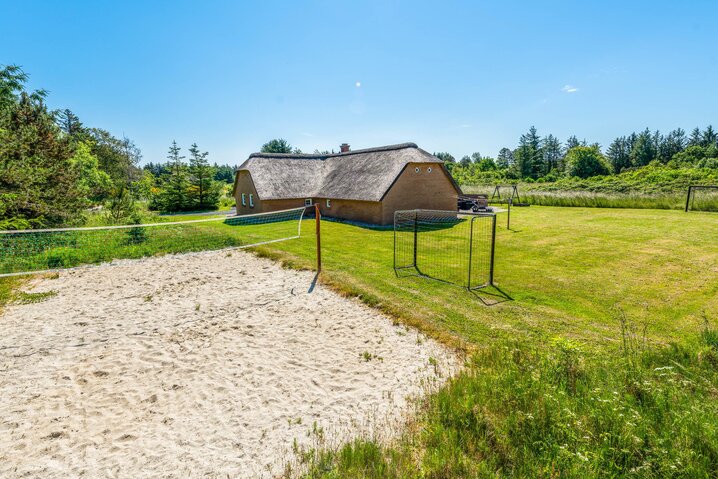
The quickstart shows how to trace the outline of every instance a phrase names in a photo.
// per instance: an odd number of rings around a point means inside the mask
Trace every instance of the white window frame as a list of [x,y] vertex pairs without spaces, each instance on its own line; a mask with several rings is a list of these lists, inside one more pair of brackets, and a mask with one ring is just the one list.
[[305,207],[308,207],[313,206],[313,199],[309,198],[307,199],[305,199]]
[[242,206],[245,207],[246,207],[246,195],[247,194],[243,193],[241,195],[242,202]]
[[326,199],[326,206],[328,209],[331,208],[331,199]]
[[251,208],[254,208],[254,205],[253,194],[250,193],[249,196],[249,204]]

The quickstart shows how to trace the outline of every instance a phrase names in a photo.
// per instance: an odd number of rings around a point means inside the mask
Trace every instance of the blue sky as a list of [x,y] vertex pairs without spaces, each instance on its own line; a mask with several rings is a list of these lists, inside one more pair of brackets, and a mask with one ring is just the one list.
[[353,149],[411,141],[430,151],[447,151],[458,157],[475,151],[494,156],[502,146],[515,146],[519,135],[535,124],[541,134],[553,133],[563,141],[571,134],[607,145],[614,137],[647,127],[654,129],[690,128],[718,123],[718,1],[548,2],[271,1],[243,2],[76,1],[16,2],[0,0],[0,64],[19,64],[31,75],[30,87],[48,89],[51,108],[71,108],[86,125],[102,127],[135,140],[147,161],[162,161],[173,138],[184,148],[196,141],[216,162],[238,164],[270,138],[281,137],[305,151],[335,148],[347,141]]

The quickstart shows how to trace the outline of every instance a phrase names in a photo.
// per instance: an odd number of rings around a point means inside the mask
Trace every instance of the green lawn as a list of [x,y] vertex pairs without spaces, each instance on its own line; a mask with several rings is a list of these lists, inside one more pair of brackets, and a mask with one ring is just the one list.
[[[718,215],[709,213],[685,213],[674,211],[536,207],[512,209],[512,230],[505,230],[505,215],[499,215],[497,232],[495,282],[512,300],[485,307],[481,300],[494,303],[499,297],[491,295],[494,291],[479,292],[476,297],[455,286],[419,277],[396,277],[393,270],[393,231],[372,229],[328,221],[322,222],[323,280],[351,294],[361,294],[364,299],[413,324],[418,324],[444,337],[448,335],[468,344],[486,345],[497,339],[522,337],[538,341],[558,334],[586,341],[591,347],[615,344],[618,325],[618,307],[636,322],[647,322],[650,337],[663,342],[680,339],[683,334],[697,331],[702,325],[703,314],[713,319],[718,311]],[[312,267],[315,245],[311,220],[305,220],[304,233],[301,239],[259,248],[260,252],[290,260],[293,265]]]

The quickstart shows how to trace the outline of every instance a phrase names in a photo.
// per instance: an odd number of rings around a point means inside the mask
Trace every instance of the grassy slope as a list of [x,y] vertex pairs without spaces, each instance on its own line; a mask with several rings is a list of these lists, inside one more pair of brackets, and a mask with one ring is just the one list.
[[[615,340],[617,306],[625,310],[629,317],[650,322],[649,335],[662,341],[677,340],[686,329],[696,330],[704,313],[713,318],[718,312],[718,283],[713,279],[718,267],[718,215],[702,213],[686,214],[672,211],[572,209],[532,207],[512,210],[512,231],[504,229],[505,217],[500,215],[496,251],[496,283],[514,300],[488,307],[458,287],[415,277],[397,279],[392,269],[393,231],[368,229],[334,222],[322,222],[324,280],[351,294],[361,294],[368,301],[413,324],[420,324],[448,340],[448,336],[470,344],[487,344],[496,338],[514,338],[518,335],[537,340],[557,334],[588,340],[599,346]],[[291,261],[295,266],[311,267],[315,255],[311,223],[307,221],[302,239],[258,248],[263,253]],[[480,293],[488,301],[494,297]]]

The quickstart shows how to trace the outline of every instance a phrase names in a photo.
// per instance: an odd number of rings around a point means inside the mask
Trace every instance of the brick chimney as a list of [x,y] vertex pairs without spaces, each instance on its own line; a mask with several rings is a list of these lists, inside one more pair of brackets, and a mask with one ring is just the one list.
[[342,143],[340,146],[340,150],[342,153],[351,151],[350,150],[350,145],[346,143]]

